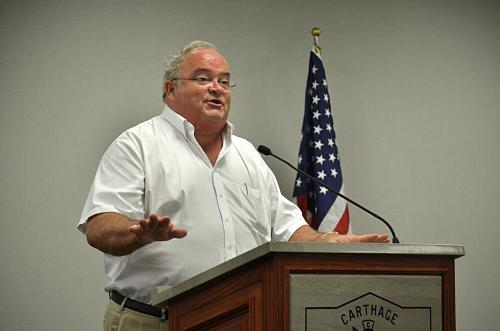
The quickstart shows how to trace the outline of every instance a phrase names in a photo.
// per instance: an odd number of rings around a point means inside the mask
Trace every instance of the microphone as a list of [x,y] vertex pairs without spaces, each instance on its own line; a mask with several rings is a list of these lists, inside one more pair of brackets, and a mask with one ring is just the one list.
[[317,179],[303,171],[297,168],[291,164],[287,161],[272,153],[271,149],[263,145],[259,145],[258,150],[262,155],[271,156],[277,159],[286,164],[293,169],[304,176],[316,183],[324,187],[330,191],[336,194],[357,207],[376,218],[381,221],[387,226],[390,231],[392,235],[392,243],[400,243],[399,239],[397,238],[395,233],[391,225],[383,218],[372,211],[363,206],[337,191],[327,185],[323,182]]

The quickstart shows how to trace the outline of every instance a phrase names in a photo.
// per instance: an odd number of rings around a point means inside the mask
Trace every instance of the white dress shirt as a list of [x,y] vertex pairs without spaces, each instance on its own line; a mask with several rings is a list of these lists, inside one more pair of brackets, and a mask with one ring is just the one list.
[[110,281],[104,288],[108,291],[113,289],[136,300],[149,303],[151,291],[158,285],[174,285],[266,242],[272,241],[287,241],[298,228],[306,224],[299,209],[281,195],[276,179],[253,145],[241,138],[232,135],[232,124],[228,122],[223,133],[223,147],[216,162],[213,166],[194,137],[194,127],[185,119],[167,107],[161,114],[124,132],[108,148],[101,161],[79,222],[79,230],[85,233],[87,219],[96,214],[106,212],[116,212],[135,220],[154,214],[170,216],[173,223],[178,227],[186,228],[188,233],[185,238],[152,243],[126,256],[120,257],[104,254],[105,271]]

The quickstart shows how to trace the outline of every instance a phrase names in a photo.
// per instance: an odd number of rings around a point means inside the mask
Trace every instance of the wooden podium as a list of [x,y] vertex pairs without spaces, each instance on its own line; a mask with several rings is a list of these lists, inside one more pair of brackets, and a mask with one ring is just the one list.
[[173,287],[159,287],[153,293],[153,304],[169,307],[169,331],[186,330],[365,330],[455,330],[454,259],[464,255],[463,246],[439,245],[378,244],[338,244],[283,242],[269,242]]

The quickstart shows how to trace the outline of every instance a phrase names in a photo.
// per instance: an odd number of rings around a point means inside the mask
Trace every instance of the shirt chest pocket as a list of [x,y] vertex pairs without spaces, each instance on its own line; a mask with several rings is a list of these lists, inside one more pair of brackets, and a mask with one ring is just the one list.
[[264,192],[245,183],[242,184],[230,181],[227,181],[225,187],[227,202],[234,224],[238,227],[242,227],[242,230],[251,231],[256,231],[261,235],[267,236],[269,234],[271,226],[270,220],[269,199]]
[[253,199],[252,198],[260,200],[262,196],[261,191],[258,189],[253,188],[246,184],[240,185],[242,184],[236,184],[241,194],[248,196],[249,196],[249,199]]

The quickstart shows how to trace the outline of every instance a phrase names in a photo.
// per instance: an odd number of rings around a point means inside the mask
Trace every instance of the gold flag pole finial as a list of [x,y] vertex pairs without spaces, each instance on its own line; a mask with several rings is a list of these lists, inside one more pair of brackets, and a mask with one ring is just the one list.
[[319,37],[321,33],[320,29],[316,27],[311,30],[311,33],[314,39],[314,45],[313,43],[314,51],[319,54],[320,54],[321,48],[319,45]]

